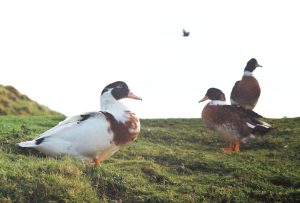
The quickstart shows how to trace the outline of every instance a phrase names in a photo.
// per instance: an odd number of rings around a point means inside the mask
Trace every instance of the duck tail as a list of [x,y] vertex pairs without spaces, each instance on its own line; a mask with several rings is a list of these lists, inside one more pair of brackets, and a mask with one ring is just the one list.
[[34,140],[30,141],[27,141],[19,143],[17,144],[21,147],[36,147],[37,145],[36,146],[36,141]]
[[272,126],[264,122],[264,124],[259,124],[255,126],[252,130],[252,134],[256,136],[263,136],[269,132],[272,128],[270,127]]

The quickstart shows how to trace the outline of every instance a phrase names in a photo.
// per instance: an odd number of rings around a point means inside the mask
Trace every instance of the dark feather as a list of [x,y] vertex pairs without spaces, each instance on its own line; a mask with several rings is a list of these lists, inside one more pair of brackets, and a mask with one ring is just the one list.
[[190,33],[191,32],[187,32],[187,31],[183,29],[183,35],[184,37],[188,37]]
[[240,118],[246,122],[247,122],[255,126],[258,125],[263,125],[264,122],[263,122],[259,119],[264,117],[257,113],[252,110],[249,110],[242,107],[241,106],[225,105],[224,107],[228,109],[233,112],[234,112],[239,115]]
[[78,124],[84,121],[93,116],[93,114],[91,113],[86,113],[88,114],[83,114],[79,116],[81,117],[77,122]]
[[36,140],[35,141],[36,145],[37,145],[41,144],[44,140],[46,138],[43,137],[41,138],[40,138]]
[[264,135],[270,131],[271,129],[271,128],[261,125],[256,125],[254,129],[252,130],[252,134],[256,135],[260,135],[260,136]]

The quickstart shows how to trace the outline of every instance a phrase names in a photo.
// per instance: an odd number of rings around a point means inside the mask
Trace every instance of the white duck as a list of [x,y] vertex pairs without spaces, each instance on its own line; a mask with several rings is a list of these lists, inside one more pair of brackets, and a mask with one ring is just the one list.
[[140,130],[140,124],[139,120],[133,112],[132,112],[123,104],[119,100],[123,98],[129,98],[141,100],[141,98],[133,94],[129,89],[126,83],[121,81],[117,81],[106,86],[101,93],[101,112],[92,112],[67,118],[32,141],[27,141],[17,144],[22,147],[29,147],[34,148],[46,154],[54,156],[67,155],[71,155],[77,159],[94,161],[96,165],[99,165],[101,161],[110,157],[123,146],[134,140],[138,137]]

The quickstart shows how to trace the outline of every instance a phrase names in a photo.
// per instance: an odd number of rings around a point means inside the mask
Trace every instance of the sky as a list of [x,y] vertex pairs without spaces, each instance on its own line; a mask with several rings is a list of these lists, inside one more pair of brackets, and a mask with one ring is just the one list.
[[[155,0],[147,1],[139,0],[85,1],[71,0],[31,1],[16,1],[0,1],[0,84],[13,86],[34,100],[68,116],[100,110],[100,93],[107,84],[120,80],[125,81],[134,93],[143,98],[143,101],[125,99],[124,102],[141,118],[200,118],[202,110],[206,103],[198,103],[204,96],[208,88],[213,87],[221,89],[225,94],[229,103],[230,92],[235,82],[241,78],[247,61],[255,57],[262,68],[257,68],[254,73],[260,84],[262,91],[257,105],[254,110],[264,116],[271,118],[294,117],[300,116],[300,82],[299,78],[300,58],[300,13],[298,0],[275,0],[271,1],[251,0],[214,0],[210,1],[194,0]],[[182,37],[182,28],[191,32],[189,37]]]

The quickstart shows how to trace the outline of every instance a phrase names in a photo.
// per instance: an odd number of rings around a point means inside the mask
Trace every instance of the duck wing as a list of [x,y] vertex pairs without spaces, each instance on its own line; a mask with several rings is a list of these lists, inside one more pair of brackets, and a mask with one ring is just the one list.
[[231,104],[235,105],[238,104],[237,99],[239,92],[240,91],[239,88],[240,81],[236,81],[236,82],[232,89],[230,96]]
[[43,133],[34,140],[36,140],[44,138],[51,136],[53,136],[59,133],[71,128],[74,129],[81,126],[83,122],[87,120],[87,119],[96,118],[103,115],[98,112],[90,112],[88,113],[87,113],[75,116],[69,117],[62,121],[57,125],[55,126]]
[[263,135],[267,133],[271,128],[271,125],[261,119],[264,117],[257,113],[252,110],[246,109],[240,106],[225,105],[224,107],[238,115],[240,119],[244,121],[251,130],[253,134],[259,134]]
[[101,134],[101,131],[108,128],[109,123],[107,123],[104,115],[100,112],[91,112],[75,116],[69,117],[64,120],[55,126],[43,133],[35,139],[31,141],[27,141],[19,143],[19,146],[24,147],[37,147],[43,143],[48,141],[59,140],[60,143],[65,142],[69,142],[71,143],[84,141],[88,137],[93,139],[96,135],[94,134]]

